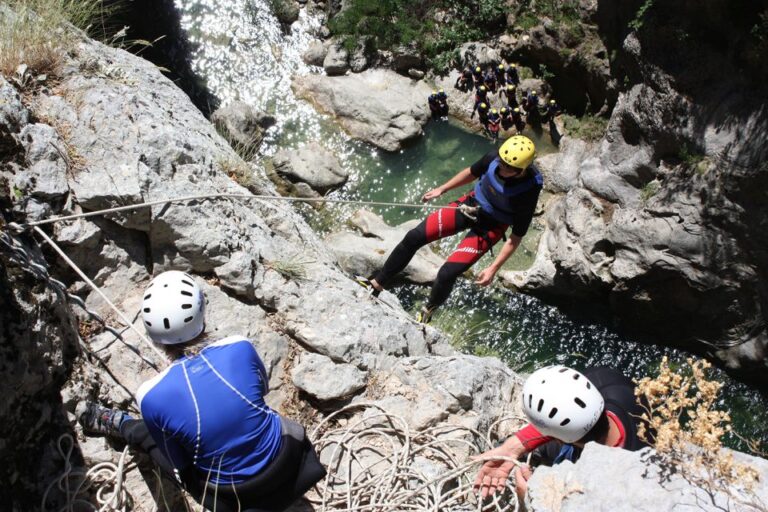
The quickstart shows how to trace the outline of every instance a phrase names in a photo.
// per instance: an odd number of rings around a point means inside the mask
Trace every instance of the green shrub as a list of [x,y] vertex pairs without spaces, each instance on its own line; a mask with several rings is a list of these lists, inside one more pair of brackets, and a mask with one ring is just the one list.
[[654,179],[644,185],[640,191],[640,196],[643,203],[647,203],[660,189],[661,185],[659,181]]
[[[483,39],[503,31],[506,20],[506,6],[504,0],[455,1],[445,0],[428,0],[424,2],[413,2],[406,0],[350,0],[345,9],[329,21],[328,25],[333,35],[340,38],[350,49],[361,36],[369,36],[372,50],[391,50],[403,45],[415,45],[417,51],[424,55],[429,65],[438,72],[444,72],[458,61],[457,49],[465,42]],[[439,11],[445,12],[447,22],[434,23],[434,14]]]
[[593,115],[586,115],[581,118],[567,114],[563,114],[562,117],[564,127],[567,134],[572,137],[589,141],[596,141],[602,138],[607,128],[608,120],[605,118]]

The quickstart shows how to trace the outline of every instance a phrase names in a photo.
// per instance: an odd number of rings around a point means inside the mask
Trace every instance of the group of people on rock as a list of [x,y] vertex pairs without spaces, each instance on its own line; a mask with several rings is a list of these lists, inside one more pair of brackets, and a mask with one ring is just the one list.
[[[136,397],[142,418],[89,401],[79,403],[76,415],[86,434],[106,435],[148,455],[160,471],[188,493],[206,509],[218,512],[272,512],[285,510],[327,475],[303,426],[276,412],[264,402],[270,378],[252,341],[238,334],[215,340],[206,334],[204,294],[195,277],[180,271],[167,271],[154,278],[144,292],[142,321],[153,342],[164,348],[172,361],[160,374],[141,385]],[[534,372],[522,388],[522,408],[531,423],[482,456],[499,458],[485,462],[476,475],[475,490],[483,498],[505,489],[510,478],[514,478],[517,495],[524,497],[533,468],[516,461],[533,451],[539,464],[553,465],[565,460],[576,461],[585,443],[592,442],[636,451],[644,446],[637,434],[637,421],[642,411],[634,396],[634,384],[621,373],[605,368],[593,368],[582,372],[562,366],[549,366]]]
[[[484,74],[480,65],[473,68],[464,68],[453,86],[463,92],[475,91],[474,102],[471,118],[476,114],[485,132],[494,142],[498,140],[501,132],[514,129],[517,134],[522,134],[526,125],[538,126],[543,122],[549,122],[562,112],[556,100],[551,98],[545,105],[541,104],[538,92],[534,90],[518,91],[520,80],[517,66],[513,63],[507,67],[503,63],[496,66],[489,66]],[[493,98],[496,93],[502,105],[498,108],[493,106]]]
[[[78,404],[77,416],[85,432],[112,436],[149,455],[165,475],[169,476],[208,510],[256,512],[284,510],[327,475],[303,426],[279,414],[264,401],[269,389],[269,375],[253,343],[239,334],[212,339],[206,331],[206,299],[196,277],[173,269],[157,275],[144,290],[141,308],[142,322],[151,340],[165,350],[171,362],[161,373],[141,385],[136,396],[142,418],[89,401]],[[532,140],[519,134],[509,137],[500,147],[485,154],[443,184],[424,193],[422,201],[427,202],[457,188],[474,183],[473,189],[431,214],[403,237],[377,273],[357,280],[373,298],[389,286],[422,246],[439,239],[466,231],[466,236],[438,271],[428,302],[420,310],[417,321],[428,324],[436,308],[445,302],[458,279],[500,240],[505,242],[491,264],[476,275],[476,285],[488,286],[507,259],[516,251],[530,226],[544,179],[534,163],[536,149]],[[507,458],[485,462],[476,474],[475,489],[483,498],[503,490],[512,477],[519,495],[523,496],[533,469],[516,461],[532,450],[541,464],[556,464],[564,460],[576,460],[587,441],[636,451],[644,445],[637,433],[641,407],[635,399],[633,382],[619,372],[604,368],[579,371],[558,365],[539,369],[526,380],[522,392],[522,408],[531,423],[483,456]],[[514,91],[516,74],[499,68],[493,83],[502,83],[507,106],[536,112],[538,101],[535,91],[530,91],[519,106]],[[474,87],[485,99],[490,86],[484,75],[480,86],[472,73],[463,75],[462,87]],[[480,100],[475,109],[491,123],[504,123],[500,113],[485,110]],[[445,91],[435,91],[437,114],[448,113]],[[511,123],[520,132],[523,125]]]

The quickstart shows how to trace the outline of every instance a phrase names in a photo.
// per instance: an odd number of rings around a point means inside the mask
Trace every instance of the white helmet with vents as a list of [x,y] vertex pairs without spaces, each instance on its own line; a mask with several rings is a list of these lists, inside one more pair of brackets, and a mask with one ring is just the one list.
[[179,271],[167,271],[154,278],[145,291],[142,306],[142,318],[148,334],[154,342],[167,345],[185,343],[197,337],[204,330],[205,297],[200,287],[190,275]]
[[578,371],[562,366],[550,366],[536,371],[528,377],[523,387],[523,409],[533,425],[543,434],[568,443],[576,442],[587,434],[597,422],[604,409],[604,400],[602,395],[590,381]]

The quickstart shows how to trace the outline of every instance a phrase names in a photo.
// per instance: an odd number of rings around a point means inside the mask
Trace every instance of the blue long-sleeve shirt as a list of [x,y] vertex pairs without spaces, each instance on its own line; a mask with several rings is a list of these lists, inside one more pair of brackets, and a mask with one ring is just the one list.
[[263,398],[268,390],[268,380],[265,368],[255,349],[248,340],[240,336],[232,336],[208,345],[193,357],[182,357],[159,375],[143,384],[138,391],[137,398],[142,415],[152,437],[178,471],[193,465],[215,483],[240,483],[254,476],[273,460],[282,445],[280,416],[268,407]]

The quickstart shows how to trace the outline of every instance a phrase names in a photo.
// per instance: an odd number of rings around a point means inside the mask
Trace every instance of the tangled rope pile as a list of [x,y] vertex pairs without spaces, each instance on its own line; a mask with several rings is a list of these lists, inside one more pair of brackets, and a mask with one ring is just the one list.
[[[512,460],[505,457],[470,458],[494,447],[492,439],[493,431],[504,421],[526,422],[523,418],[512,417],[499,420],[492,424],[485,435],[471,428],[451,425],[438,426],[412,432],[404,418],[387,412],[375,404],[355,404],[343,408],[326,417],[314,430],[310,436],[328,472],[326,479],[317,485],[321,497],[313,502],[323,510],[354,512],[384,512],[408,510],[452,512],[473,511],[517,512],[518,503],[513,484],[508,480],[505,491],[483,503],[473,492],[473,482],[479,466],[488,460]],[[364,409],[362,416],[345,419],[349,412],[356,409]]]
[[[75,446],[72,436],[68,434],[62,434],[58,440],[57,449],[64,461],[64,470],[56,479],[49,484],[44,493],[41,502],[41,510],[48,510],[47,505],[49,496],[54,487],[64,495],[63,504],[57,512],[71,512],[75,510],[89,510],[101,512],[126,512],[132,509],[130,496],[123,485],[125,475],[130,468],[126,466],[128,447],[123,450],[117,464],[106,462],[99,463],[87,470],[73,468],[70,460]],[[98,506],[93,504],[90,495],[94,496]]]

